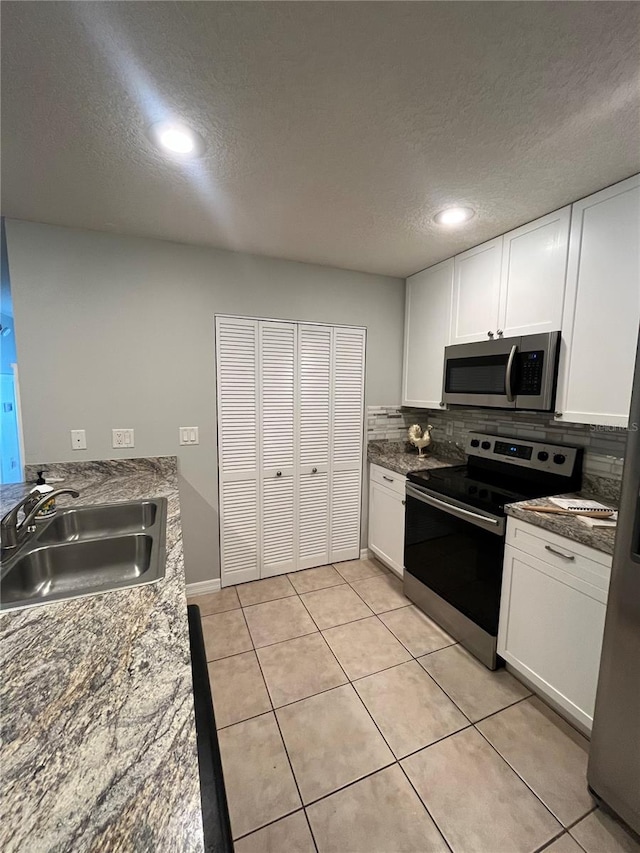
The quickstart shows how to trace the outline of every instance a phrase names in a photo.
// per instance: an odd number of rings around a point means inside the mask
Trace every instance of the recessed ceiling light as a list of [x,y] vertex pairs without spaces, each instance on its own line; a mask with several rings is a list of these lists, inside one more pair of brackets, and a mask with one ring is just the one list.
[[197,156],[203,152],[205,146],[202,137],[186,125],[175,122],[160,122],[151,126],[149,130],[149,136],[156,146],[165,152],[183,157]]
[[438,212],[434,217],[436,224],[451,226],[461,224],[471,219],[476,214],[471,208],[465,207],[456,207],[447,208]]

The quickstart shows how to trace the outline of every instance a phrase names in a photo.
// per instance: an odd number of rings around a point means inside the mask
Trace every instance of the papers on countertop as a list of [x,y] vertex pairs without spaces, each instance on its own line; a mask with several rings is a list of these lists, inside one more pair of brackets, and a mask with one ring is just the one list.
[[[612,508],[594,500],[578,498],[561,498],[551,497],[549,500],[554,504],[564,509],[571,510],[581,509],[582,510],[596,510],[600,509],[611,510]],[[601,518],[576,515],[577,519],[591,528],[616,528],[618,514],[616,510],[613,515]]]

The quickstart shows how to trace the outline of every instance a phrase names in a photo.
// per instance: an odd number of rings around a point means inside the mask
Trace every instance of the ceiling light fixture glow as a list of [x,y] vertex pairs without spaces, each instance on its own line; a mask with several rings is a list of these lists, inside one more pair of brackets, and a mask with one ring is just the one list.
[[204,141],[196,132],[187,126],[176,122],[161,122],[151,126],[149,135],[154,144],[163,151],[171,154],[185,157],[198,156],[204,149]]
[[440,211],[434,216],[434,220],[437,224],[449,226],[459,225],[470,220],[476,214],[471,208],[465,207],[459,207],[455,206]]

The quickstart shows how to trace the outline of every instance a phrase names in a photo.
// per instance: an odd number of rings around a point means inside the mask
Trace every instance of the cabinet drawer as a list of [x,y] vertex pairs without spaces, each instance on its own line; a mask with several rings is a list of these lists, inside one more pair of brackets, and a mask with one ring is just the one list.
[[531,524],[510,517],[508,518],[506,540],[507,544],[556,568],[567,574],[592,585],[603,591],[608,592],[612,561],[611,557],[603,553]]
[[402,475],[374,464],[370,465],[370,477],[372,482],[375,482],[388,488],[399,494],[405,495],[406,477]]

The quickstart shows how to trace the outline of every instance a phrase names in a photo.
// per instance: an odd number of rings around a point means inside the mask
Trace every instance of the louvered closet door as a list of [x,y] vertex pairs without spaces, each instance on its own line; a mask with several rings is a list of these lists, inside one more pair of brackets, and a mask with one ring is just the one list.
[[221,555],[221,585],[224,586],[260,578],[258,541],[259,525],[259,502],[258,385],[258,322],[232,318],[216,318],[216,341],[219,492]]
[[298,329],[298,411],[297,426],[299,470],[299,493],[297,518],[298,550],[297,567],[302,569],[327,564],[329,560],[329,474],[332,329],[326,326],[300,325]]
[[295,534],[295,508],[297,490],[294,475],[294,430],[297,324],[259,321],[260,340],[261,444],[261,578],[288,572],[296,568],[294,561],[296,551]]
[[365,331],[360,329],[334,328],[333,333],[333,358],[331,432],[330,442],[331,462],[330,493],[330,562],[359,558],[360,548],[361,482],[363,443],[363,420],[365,353]]

